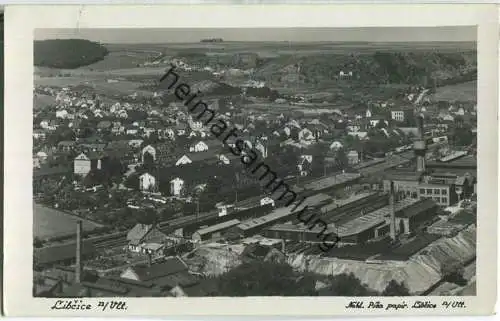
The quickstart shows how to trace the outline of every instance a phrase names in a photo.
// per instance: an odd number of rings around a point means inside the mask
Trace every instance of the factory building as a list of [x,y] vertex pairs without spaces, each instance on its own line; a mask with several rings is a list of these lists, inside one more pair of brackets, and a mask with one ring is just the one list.
[[298,204],[293,204],[287,207],[278,208],[266,215],[245,221],[238,225],[237,227],[239,234],[245,237],[254,235],[273,225],[292,221],[297,219],[302,210],[305,209],[302,213],[303,217],[308,217],[312,211],[327,203],[331,203],[333,199],[328,195],[320,193],[307,198]]
[[476,166],[476,161],[471,159],[462,152],[455,153],[443,158],[438,161],[427,164],[425,157],[427,149],[425,141],[423,138],[423,118],[419,116],[419,130],[418,137],[413,146],[416,158],[416,168],[396,169],[387,171],[384,181],[383,186],[384,191],[389,192],[391,183],[392,184],[398,199],[407,198],[416,200],[431,199],[440,206],[449,206],[465,198],[469,198],[475,191],[475,179],[469,170],[475,170]]
[[[391,231],[391,216],[393,209],[391,205],[389,205],[350,221],[343,225],[336,228],[337,233],[340,238],[342,243],[351,243],[349,244],[363,243],[370,240],[387,236]],[[401,234],[410,234],[416,231],[422,223],[433,219],[437,213],[438,205],[429,199],[420,200],[408,199],[404,199],[399,202],[394,204],[394,236],[396,237]]]
[[203,241],[213,239],[217,239],[221,237],[222,233],[235,226],[240,224],[240,222],[237,218],[229,221],[224,222],[201,229],[193,233],[192,239],[195,241]]

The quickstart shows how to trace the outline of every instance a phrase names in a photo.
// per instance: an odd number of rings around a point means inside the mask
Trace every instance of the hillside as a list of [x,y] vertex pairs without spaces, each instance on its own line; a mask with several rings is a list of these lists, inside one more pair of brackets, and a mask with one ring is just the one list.
[[378,51],[370,54],[333,54],[311,55],[304,57],[283,57],[267,59],[261,65],[257,72],[258,77],[267,78],[279,76],[281,80],[289,78],[293,74],[296,78],[297,66],[300,66],[300,79],[307,83],[318,83],[335,79],[341,71],[347,72],[352,71],[354,80],[359,80],[365,82],[383,84],[411,84],[427,86],[433,86],[435,81],[437,86],[474,80],[477,72],[477,59],[475,51],[461,52],[393,52]]
[[55,40],[34,41],[34,66],[69,69],[73,69],[91,64],[101,60],[108,54],[108,50],[103,46],[97,43],[86,40],[78,39],[53,39]]

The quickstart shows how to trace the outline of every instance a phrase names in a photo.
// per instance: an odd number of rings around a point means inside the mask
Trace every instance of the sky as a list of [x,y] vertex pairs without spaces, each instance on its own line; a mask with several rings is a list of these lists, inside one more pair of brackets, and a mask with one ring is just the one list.
[[347,42],[402,42],[421,41],[426,42],[439,41],[443,42],[452,41],[461,41],[465,42],[476,41],[477,35],[477,30],[475,26],[461,26],[457,27],[381,27],[359,28],[249,28],[213,29],[209,28],[187,29],[148,29],[144,28],[126,29],[121,28],[95,29],[35,29],[35,40],[79,38],[104,43],[187,43],[198,42],[202,39],[211,38],[221,38],[225,41],[281,41],[304,42],[318,41]]

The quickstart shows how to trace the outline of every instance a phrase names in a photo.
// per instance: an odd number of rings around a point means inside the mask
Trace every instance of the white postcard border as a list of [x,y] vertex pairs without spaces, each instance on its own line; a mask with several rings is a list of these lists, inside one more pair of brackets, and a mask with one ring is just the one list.
[[[129,308],[124,312],[91,310],[85,311],[50,310],[56,299],[32,298],[32,158],[33,30],[37,28],[116,28],[131,27],[168,28],[289,27],[433,26],[463,26],[478,25],[478,128],[478,167],[477,297],[415,297],[397,298],[375,297],[371,300],[387,303],[412,302],[419,300],[438,303],[437,309],[391,311],[390,315],[424,314],[441,315],[457,314],[464,315],[492,314],[496,300],[497,192],[497,173],[498,47],[498,14],[495,5],[324,5],[223,6],[210,5],[188,6],[9,6],[5,11],[5,177],[4,200],[4,311],[10,316],[148,316],[245,315],[318,316],[384,314],[384,310],[346,310],[345,306],[355,298],[341,297],[310,297],[290,298],[272,297],[238,298],[125,298]],[[447,309],[439,304],[444,300],[466,301],[467,309]],[[99,299],[93,298],[83,300],[96,306]],[[371,298],[360,298],[367,302]]]

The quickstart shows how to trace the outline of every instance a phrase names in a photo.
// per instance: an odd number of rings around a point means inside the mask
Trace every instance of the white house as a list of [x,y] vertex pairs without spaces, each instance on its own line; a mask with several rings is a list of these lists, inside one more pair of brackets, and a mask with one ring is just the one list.
[[192,163],[192,161],[187,155],[183,155],[176,163],[175,165],[177,166],[182,165],[184,165]]
[[156,190],[157,186],[155,177],[148,173],[143,173],[139,178],[139,186],[140,190],[145,191],[151,191]]
[[342,148],[343,146],[339,141],[335,141],[329,146],[330,150],[337,150]]
[[133,139],[128,141],[129,145],[130,146],[134,148],[136,148],[140,147],[140,146],[144,141],[141,139]]
[[263,206],[267,204],[272,204],[273,208],[275,206],[275,202],[272,198],[268,197],[265,197],[260,200],[260,205]]
[[136,135],[138,133],[138,129],[136,128],[129,128],[126,130],[126,134],[129,135]]
[[359,163],[359,153],[357,151],[353,150],[352,150],[347,154],[348,162],[351,165],[355,165]]
[[141,152],[141,160],[144,164],[144,158],[146,153],[148,153],[152,156],[154,161],[156,161],[156,149],[150,145],[148,145],[144,147]]
[[299,140],[310,141],[314,140],[315,139],[313,134],[312,131],[307,128],[305,128],[301,130],[298,135]]
[[191,145],[189,151],[192,152],[201,152],[206,151],[208,150],[208,146],[205,142],[201,141],[199,141],[199,142],[193,145]]
[[370,109],[367,109],[365,115],[366,118],[371,118],[372,117],[372,113]]
[[267,158],[267,147],[262,143],[261,142],[257,142],[256,147],[255,145],[255,150],[259,151],[261,153],[262,157],[263,158]]
[[171,195],[176,196],[180,196],[184,187],[184,180],[183,180],[179,178],[176,178],[170,181],[170,191]]
[[68,112],[67,111],[63,109],[64,110],[60,110],[56,111],[56,116],[57,118],[61,118],[63,119],[67,118],[68,114]]

